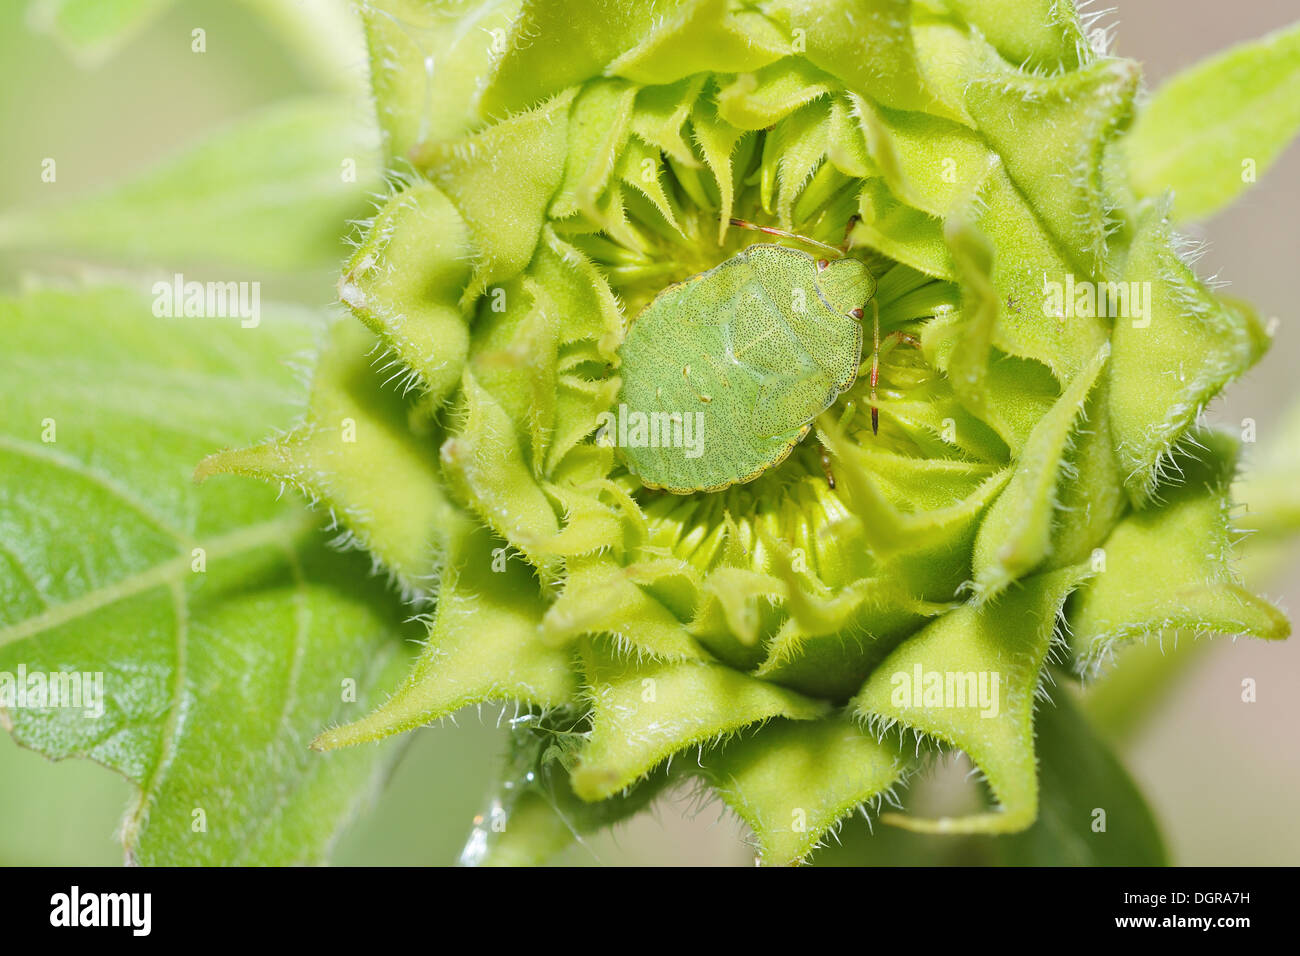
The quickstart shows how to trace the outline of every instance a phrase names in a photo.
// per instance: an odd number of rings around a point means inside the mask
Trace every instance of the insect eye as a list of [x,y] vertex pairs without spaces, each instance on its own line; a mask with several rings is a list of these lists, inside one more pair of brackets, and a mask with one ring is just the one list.
[[864,316],[864,310],[861,308],[855,308],[850,312],[851,316],[857,319],[862,319]]
[[829,265],[828,260],[824,259],[820,259],[817,263],[817,267],[819,271],[825,270]]

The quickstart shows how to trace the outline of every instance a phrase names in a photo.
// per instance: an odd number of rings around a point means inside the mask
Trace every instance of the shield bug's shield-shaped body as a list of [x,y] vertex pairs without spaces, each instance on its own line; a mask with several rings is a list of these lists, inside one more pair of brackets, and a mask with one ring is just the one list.
[[616,441],[629,469],[647,486],[678,493],[719,490],[751,480],[783,461],[811,427],[811,421],[854,384],[861,359],[863,308],[874,293],[875,281],[863,263],[854,258],[819,259],[799,250],[774,244],[755,244],[708,271],[665,289],[636,317],[620,349],[622,379]]

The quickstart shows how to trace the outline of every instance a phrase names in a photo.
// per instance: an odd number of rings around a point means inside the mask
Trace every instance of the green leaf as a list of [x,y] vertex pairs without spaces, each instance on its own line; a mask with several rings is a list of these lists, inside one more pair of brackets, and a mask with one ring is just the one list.
[[625,659],[607,650],[604,643],[589,639],[582,642],[582,657],[593,713],[593,727],[573,772],[573,786],[578,795],[586,801],[604,800],[636,782],[665,760],[684,749],[714,741],[751,724],[779,716],[807,720],[824,715],[828,705],[702,659],[673,662]]
[[1078,591],[1071,604],[1071,643],[1079,670],[1095,669],[1121,644],[1163,632],[1248,634],[1268,640],[1288,637],[1290,624],[1276,607],[1248,591],[1232,573],[1234,531],[1231,527],[1228,489],[1235,461],[1235,442],[1219,432],[1202,432],[1170,461],[1171,480],[1158,488],[1159,504],[1130,514],[1116,527],[1104,544],[1104,569]]
[[892,192],[912,207],[937,217],[963,207],[986,177],[994,157],[988,146],[975,131],[947,119],[923,114],[885,109],[866,98],[854,96],[851,100],[871,155]]
[[346,223],[365,211],[366,196],[379,182],[378,168],[349,107],[339,100],[297,102],[271,107],[241,119],[160,164],[133,181],[101,193],[34,208],[16,210],[0,216],[0,248],[82,254],[99,259],[133,264],[226,266],[263,271],[287,271],[334,267],[340,256]]
[[1071,273],[1068,254],[1009,176],[998,157],[968,131],[953,123],[875,109],[864,101],[859,106],[873,159],[882,170],[882,180],[867,180],[859,197],[862,220],[854,230],[852,238],[920,271],[941,278],[961,278],[969,322],[964,336],[970,341],[954,353],[949,372],[961,366],[957,390],[967,407],[990,423],[1013,448],[1008,409],[990,409],[987,402],[1003,390],[976,387],[986,365],[992,375],[989,347],[1046,365],[1062,383],[1087,367],[1109,334],[1107,324],[1095,315],[1075,317],[1067,336],[1062,315],[1053,322],[1044,321],[1044,279]]
[[962,279],[962,323],[955,338],[956,343],[947,359],[940,358],[941,367],[945,366],[954,391],[967,409],[981,420],[988,423],[1011,448],[1019,447],[1014,429],[994,403],[1001,391],[993,386],[994,353],[992,348],[999,314],[998,293],[992,282],[994,251],[986,236],[961,218],[954,217],[945,224],[946,243],[957,273]]
[[[471,363],[476,389],[470,396],[473,411],[480,391],[500,409],[481,420],[505,427],[507,418],[525,452],[525,462],[536,479],[556,477],[570,452],[599,426],[599,415],[612,405],[619,384],[613,376],[595,378],[584,373],[591,363],[611,363],[623,326],[621,308],[606,279],[592,262],[546,227],[531,266],[521,278],[494,289],[474,328]],[[490,439],[501,443],[509,437],[503,432]]]
[[784,119],[774,132],[774,148],[779,156],[777,163],[778,192],[776,208],[778,219],[786,228],[794,228],[793,213],[795,201],[813,176],[826,154],[830,115],[830,105],[823,99],[802,108]]
[[769,865],[791,865],[803,861],[844,817],[893,787],[900,780],[907,762],[897,746],[878,742],[842,715],[817,720],[773,720],[752,733],[744,735],[702,758],[703,776],[715,794],[749,826],[757,842],[762,863]]
[[1300,98],[1294,94],[1300,79],[1300,28],[1297,24],[1235,47],[1195,65],[1166,82],[1147,103],[1125,144],[1133,187],[1141,196],[1156,197],[1171,189],[1175,192],[1174,215],[1179,221],[1202,218],[1215,213],[1266,172],[1300,128]]
[[853,710],[883,734],[897,725],[963,750],[984,774],[997,804],[993,810],[967,817],[928,819],[887,814],[881,820],[921,832],[964,833],[1007,833],[1025,829],[1036,819],[1038,796],[1033,738],[1033,711],[1043,667],[1061,607],[1081,576],[1077,569],[1066,569],[1025,579],[994,602],[978,606],[971,602],[941,617],[905,641],[874,671],[853,702]]
[[861,218],[852,231],[853,245],[864,245],[929,276],[955,280],[956,275],[944,241],[944,225],[941,219],[898,200],[882,179],[872,179],[865,182],[859,196],[858,212]]
[[919,65],[927,85],[946,109],[950,117],[969,126],[973,124],[965,112],[964,102],[967,83],[977,70],[986,69],[1001,60],[996,50],[958,19],[939,9],[929,9],[920,3],[911,5],[911,31]]
[[[1079,182],[1063,188],[1057,168],[1044,165],[1040,155],[1057,151],[1042,146],[1026,152],[1014,127],[1001,125],[1010,105],[982,101],[971,86],[972,100],[981,102],[1002,134],[989,137],[1004,153],[994,152],[979,134],[946,119],[883,109],[860,97],[855,102],[871,155],[883,178],[865,183],[859,200],[863,222],[854,230],[854,239],[932,276],[962,279],[964,294],[979,306],[971,309],[982,343],[972,358],[958,352],[959,362],[983,364],[988,343],[1009,354],[1042,362],[1064,383],[1090,362],[1110,330],[1097,316],[1076,316],[1067,335],[1063,315],[1044,322],[1044,280],[1062,281],[1072,270],[1088,274],[1094,265],[1070,266],[1084,248],[1094,250],[1101,239],[1100,149],[1114,116],[1099,108],[1095,116],[1077,105],[1087,94],[1057,86],[1020,90],[1016,96],[1040,96],[1055,104],[1043,125],[1068,128],[1081,139],[1074,175]],[[1112,100],[1121,94],[1095,80]],[[1006,423],[991,422],[1006,439]],[[1032,128],[1041,119],[1021,120]],[[1119,82],[1107,73],[1102,80]],[[1060,197],[1074,196],[1074,205]]]
[[998,838],[991,847],[1000,865],[1027,866],[1165,866],[1168,860],[1154,815],[1121,763],[1091,727],[1066,687],[1053,692],[1053,701],[1040,705],[1035,716],[1035,744],[1039,758],[1040,807],[1037,821],[1028,830]]
[[834,456],[842,487],[860,523],[868,548],[890,578],[919,596],[936,601],[952,601],[959,586],[969,579],[971,547],[984,514],[1012,476],[1009,470],[994,470],[988,466],[954,461],[940,467],[937,461],[882,453],[845,440],[829,427],[819,431]]
[[982,201],[976,224],[992,241],[995,251],[992,276],[999,312],[994,339],[994,346],[1008,354],[1044,363],[1063,384],[1088,365],[1111,333],[1107,319],[1078,313],[1067,321],[1064,316],[1046,314],[1044,280],[1062,282],[1076,270],[1070,265],[1068,248],[1059,243],[1001,165],[994,165],[979,194]]
[[317,326],[292,313],[267,314],[257,329],[241,329],[237,320],[155,319],[148,296],[126,288],[98,288],[79,293],[44,291],[0,302],[0,327],[10,348],[0,382],[0,673],[103,673],[102,715],[87,717],[84,709],[4,705],[0,717],[18,741],[56,759],[81,755],[119,771],[139,788],[122,827],[128,858],[145,864],[320,863],[388,759],[383,749],[322,761],[305,747],[321,726],[360,711],[403,667],[401,611],[358,558],[325,549],[309,515],[263,488],[225,479],[196,488],[189,474],[203,452],[284,425],[301,403],[301,390],[282,360],[311,343]]
[[633,112],[632,129],[637,137],[671,157],[674,161],[687,167],[693,167],[699,164],[692,149],[682,134],[683,126],[700,96],[707,77],[687,77],[675,84],[645,87],[639,91]]
[[602,553],[624,537],[625,529],[623,509],[631,506],[625,490],[605,480],[603,472],[608,470],[612,456],[609,450],[592,444],[580,444],[566,459],[560,475],[561,484],[547,482],[545,490],[564,512],[565,526],[545,549],[545,553],[567,558],[569,568],[583,556]]
[[[843,700],[852,694],[903,636],[914,631],[927,620],[949,609],[949,605],[924,602],[904,592],[898,581],[892,578],[868,579],[829,595],[801,594],[791,586],[791,592],[803,600],[787,600],[791,616],[768,643],[762,664],[754,671],[755,676],[822,698]],[[806,609],[812,609],[820,620],[810,620]]]
[[1062,482],[1058,490],[1051,532],[1051,544],[1045,570],[1052,570],[1089,560],[1094,549],[1101,544],[1130,505],[1114,455],[1110,433],[1108,392],[1109,384],[1104,375],[1094,387],[1086,403],[1081,409],[1078,423],[1070,436],[1060,471],[1070,479]]

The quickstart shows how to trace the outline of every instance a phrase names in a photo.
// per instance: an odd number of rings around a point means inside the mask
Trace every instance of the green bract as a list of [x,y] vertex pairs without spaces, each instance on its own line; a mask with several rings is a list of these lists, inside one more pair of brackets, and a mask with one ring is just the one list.
[[[1295,72],[1297,29],[1232,53],[1138,110],[1139,66],[1094,48],[1070,3],[1042,0],[600,0],[370,0],[360,3],[393,191],[364,228],[338,289],[354,318],[333,327],[302,423],[282,436],[204,460],[200,477],[228,471],[291,484],[321,504],[427,616],[428,638],[409,673],[369,715],[325,729],[313,744],[322,751],[379,741],[485,700],[519,707],[500,795],[466,850],[466,862],[539,862],[571,837],[636,813],[669,786],[703,787],[749,825],[763,863],[802,862],[848,814],[878,810],[936,749],[964,751],[986,782],[987,809],[955,818],[887,811],[882,822],[925,833],[1000,834],[1007,859],[1158,863],[1164,854],[1144,803],[1072,701],[1075,683],[1132,642],[1165,632],[1286,637],[1289,622],[1233,575],[1229,490],[1238,451],[1233,436],[1198,424],[1205,405],[1263,354],[1268,339],[1250,309],[1217,296],[1180,257],[1172,212],[1210,213],[1243,186],[1193,147],[1209,122],[1194,92],[1213,88],[1220,113]],[[755,415],[752,432],[710,436],[703,455],[727,481],[645,481],[601,428],[626,395],[683,379],[672,309],[631,324],[663,290],[713,269],[763,237],[727,227],[732,216],[838,245],[851,219],[851,253],[874,277],[881,332],[910,335],[921,347],[881,349],[876,402],[867,377],[823,375],[817,396],[791,394],[810,380],[793,364],[777,395],[744,394],[729,422]],[[1222,162],[1272,158],[1300,120],[1280,110],[1214,134]],[[746,467],[738,445],[760,434],[794,447],[774,468]],[[1086,850],[1094,806],[1117,815],[1110,846]],[[695,338],[689,348],[720,359],[727,342]],[[1250,82],[1224,91],[1219,70]]]

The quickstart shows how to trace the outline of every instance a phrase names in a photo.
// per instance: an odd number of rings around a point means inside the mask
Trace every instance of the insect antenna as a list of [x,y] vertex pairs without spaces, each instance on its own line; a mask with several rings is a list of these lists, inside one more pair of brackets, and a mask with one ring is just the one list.
[[737,218],[732,218],[728,221],[732,226],[759,232],[769,235],[779,236],[792,239],[824,249],[840,257],[845,256],[845,250],[830,245],[801,235],[772,227],[759,225]]

